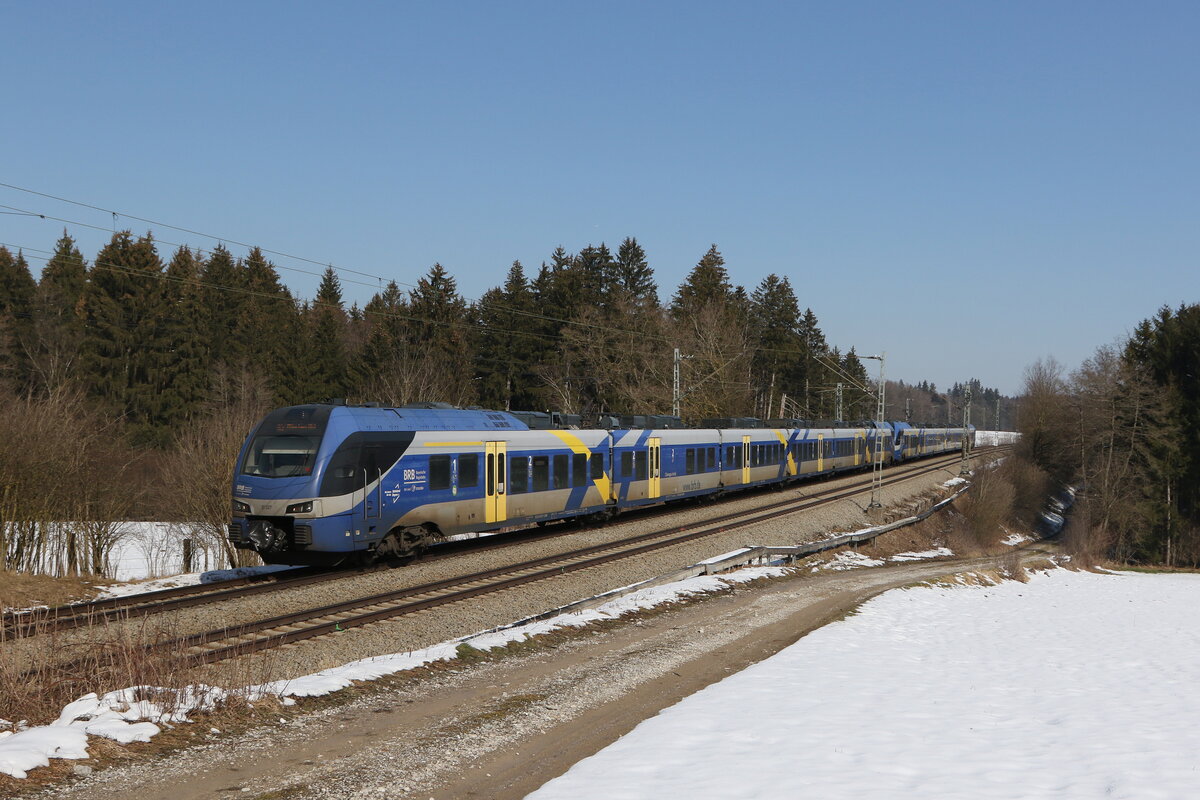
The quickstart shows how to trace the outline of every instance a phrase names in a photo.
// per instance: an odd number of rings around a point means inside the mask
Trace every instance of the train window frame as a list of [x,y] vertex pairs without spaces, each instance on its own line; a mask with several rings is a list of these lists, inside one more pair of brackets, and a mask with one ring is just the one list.
[[561,489],[570,488],[570,466],[567,454],[560,453],[553,456],[551,479],[552,488],[556,490]]
[[588,483],[587,469],[588,453],[572,453],[572,485],[577,486],[586,486]]
[[428,477],[428,484],[429,490],[434,491],[446,490],[451,488],[451,457],[448,453],[429,456]]
[[603,453],[592,453],[589,460],[591,465],[590,473],[592,480],[599,480],[604,478],[604,458]]
[[648,452],[644,450],[638,450],[634,455],[635,480],[648,480]]
[[621,451],[621,477],[625,479],[631,478],[633,474],[633,453],[629,450]]
[[685,452],[685,474],[690,475],[695,474],[696,468],[695,448],[687,448]]
[[476,488],[479,484],[479,453],[470,453],[458,455],[458,480],[457,484],[458,488]]
[[532,477],[531,486],[531,492],[545,491],[549,488],[550,482],[550,460],[548,455],[534,455],[531,459],[531,473]]
[[707,447],[707,464],[706,471],[712,471],[716,466],[717,459],[716,454],[717,449],[714,447]]
[[521,494],[529,492],[528,468],[529,462],[528,456],[514,456],[510,458],[509,481],[509,494]]

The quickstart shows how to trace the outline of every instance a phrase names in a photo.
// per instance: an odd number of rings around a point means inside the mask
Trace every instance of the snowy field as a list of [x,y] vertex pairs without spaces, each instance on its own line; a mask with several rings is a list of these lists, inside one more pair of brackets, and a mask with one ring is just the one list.
[[1200,635],[1194,611],[1200,599],[1200,575],[1091,574],[1056,570],[1034,576],[1029,584],[896,590],[868,602],[857,615],[819,630],[771,658],[681,701],[529,796],[538,800],[642,798],[897,798],[1192,798],[1200,796]]

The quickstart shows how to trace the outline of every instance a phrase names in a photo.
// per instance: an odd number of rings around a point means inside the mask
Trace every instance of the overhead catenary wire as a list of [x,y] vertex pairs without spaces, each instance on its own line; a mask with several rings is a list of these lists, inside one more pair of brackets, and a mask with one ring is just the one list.
[[[226,243],[248,248],[256,248],[261,252],[328,268],[336,273],[346,273],[374,279],[375,283],[345,278],[346,283],[364,286],[377,290],[384,281],[417,289],[418,285],[347,267],[336,267],[330,263],[203,232],[189,227],[176,225],[57,195],[0,181],[1,187],[105,213],[113,217],[113,234],[117,218],[121,217],[210,239],[222,244]],[[469,301],[478,308],[486,308],[532,319],[538,319],[566,326],[627,334],[641,338],[673,345],[675,341],[667,337],[596,323],[559,318],[487,302],[482,297]],[[553,340],[561,337],[561,332],[557,335],[537,334],[526,331],[497,329],[482,323],[451,323],[425,319],[388,312],[394,317],[429,324],[473,327]],[[84,227],[103,232],[110,232],[109,228],[77,220],[73,220],[7,205],[0,204],[0,208],[9,209],[15,214]],[[844,379],[865,391],[869,391],[857,378],[850,375],[826,353],[813,353],[813,357]],[[291,266],[272,264],[275,268],[317,277],[323,274]],[[791,351],[777,348],[751,347],[755,353],[791,353]],[[193,244],[158,239],[154,240],[175,247],[193,247]],[[240,287],[227,287],[235,292]],[[202,253],[204,248],[195,247]],[[215,284],[204,284],[217,288]]]
[[[418,285],[347,267],[336,267],[331,263],[247,243],[228,237],[217,236],[184,226],[180,226],[57,195],[0,181],[1,187],[112,215],[114,234],[116,218],[121,217],[202,237],[247,248],[256,247],[262,252],[332,269],[336,273],[344,272],[374,279],[377,283],[370,283],[349,279],[344,282],[376,288],[385,281],[416,289]],[[667,343],[673,343],[666,338],[599,324],[559,318],[515,308],[488,303],[486,307],[530,318],[566,325],[607,331],[614,330]],[[79,221],[65,219],[0,204],[4,208],[10,208],[23,214],[108,232],[109,228]],[[278,268],[317,277],[322,274],[285,265],[273,265]],[[175,247],[192,246],[186,243],[156,240]],[[789,352],[772,348],[754,348],[758,352]],[[470,301],[479,308],[485,303],[481,297]]]

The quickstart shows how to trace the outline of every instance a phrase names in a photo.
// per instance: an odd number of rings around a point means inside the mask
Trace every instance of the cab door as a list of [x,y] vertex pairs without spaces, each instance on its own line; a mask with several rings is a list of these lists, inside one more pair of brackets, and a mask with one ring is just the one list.
[[750,467],[751,437],[748,435],[743,435],[742,440],[742,480],[743,484],[750,484]]
[[857,432],[855,435],[855,453],[854,466],[860,466],[863,460],[863,456],[865,451],[865,432]]
[[649,458],[648,473],[649,482],[648,491],[648,498],[653,499],[659,498],[661,493],[661,437],[652,437],[648,439]]
[[817,434],[817,468],[818,472],[823,471],[824,467],[824,434]]
[[506,442],[485,442],[485,522],[490,523],[506,521]]

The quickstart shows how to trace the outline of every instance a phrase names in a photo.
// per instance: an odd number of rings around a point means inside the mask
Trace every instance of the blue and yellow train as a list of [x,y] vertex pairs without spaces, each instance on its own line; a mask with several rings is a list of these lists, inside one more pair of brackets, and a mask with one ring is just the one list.
[[413,556],[435,542],[457,534],[491,531],[574,517],[609,517],[625,509],[791,481],[865,467],[882,458],[885,464],[961,448],[962,428],[915,428],[902,423],[875,422],[861,427],[688,429],[532,430],[516,416],[498,411],[311,404],[278,409],[268,414],[249,436],[238,457],[233,488],[233,518],[227,534],[236,547],[256,550],[267,563],[322,564]]

